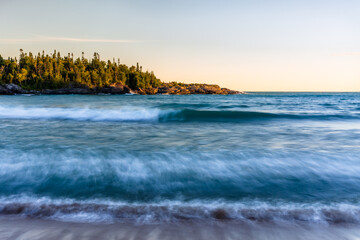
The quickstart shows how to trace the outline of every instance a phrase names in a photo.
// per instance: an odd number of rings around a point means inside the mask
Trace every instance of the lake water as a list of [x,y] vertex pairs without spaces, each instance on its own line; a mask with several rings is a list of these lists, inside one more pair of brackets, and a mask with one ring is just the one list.
[[163,95],[143,96],[137,95],[69,96],[0,96],[0,216],[68,222],[110,224],[118,223],[135,224],[160,224],[197,222],[206,223],[227,222],[231,225],[258,224],[302,225],[319,227],[348,224],[360,228],[360,93],[251,93],[242,95],[219,96],[215,95],[193,95],[179,96]]

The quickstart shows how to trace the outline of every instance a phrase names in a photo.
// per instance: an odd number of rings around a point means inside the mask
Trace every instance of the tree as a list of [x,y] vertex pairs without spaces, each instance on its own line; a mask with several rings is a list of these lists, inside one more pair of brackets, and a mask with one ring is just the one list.
[[79,87],[100,88],[118,84],[126,84],[133,89],[157,87],[162,84],[160,80],[156,78],[153,72],[143,72],[141,67],[138,62],[135,66],[129,67],[120,63],[120,58],[116,64],[115,59],[112,61],[101,61],[99,53],[95,52],[91,60],[85,59],[83,51],[81,58],[74,59],[74,55],[69,53],[66,57],[61,57],[60,52],[55,50],[53,53],[45,55],[45,51],[34,56],[30,51],[29,55],[20,48],[20,57],[19,62],[11,58],[5,60],[0,56],[0,79],[2,83],[15,83],[26,89],[41,89],[48,88],[52,89],[66,87]]
[[0,67],[1,67],[5,65],[5,61],[1,55],[0,56]]

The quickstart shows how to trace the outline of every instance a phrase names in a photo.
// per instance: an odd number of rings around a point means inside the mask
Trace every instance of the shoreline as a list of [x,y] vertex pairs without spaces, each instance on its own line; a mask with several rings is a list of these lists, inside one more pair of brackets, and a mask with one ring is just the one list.
[[226,95],[245,94],[243,92],[232,90],[225,88],[221,88],[217,85],[197,84],[185,84],[181,85],[173,86],[169,84],[165,84],[160,87],[152,88],[136,89],[132,89],[125,85],[114,85],[106,87],[100,88],[78,88],[80,87],[72,88],[49,89],[35,90],[30,90],[24,89],[18,85],[14,84],[2,84],[0,87],[0,95],[34,94],[35,95],[68,95],[72,94],[87,95],[96,95],[100,94],[119,95],[129,94],[146,95],[192,95],[197,94],[220,95]]
[[54,240],[57,239],[87,239],[91,240],[100,239],[165,239],[173,240],[180,239],[208,240],[217,239],[259,239],[263,240],[270,239],[282,239],[286,240],[299,239],[357,239],[360,235],[360,229],[355,225],[319,225],[311,226],[307,225],[271,224],[260,223],[252,224],[236,224],[225,221],[206,222],[196,221],[185,223],[149,224],[123,223],[114,223],[108,224],[92,223],[63,222],[52,220],[35,219],[12,217],[5,217],[0,217],[0,236],[2,240],[19,239]]

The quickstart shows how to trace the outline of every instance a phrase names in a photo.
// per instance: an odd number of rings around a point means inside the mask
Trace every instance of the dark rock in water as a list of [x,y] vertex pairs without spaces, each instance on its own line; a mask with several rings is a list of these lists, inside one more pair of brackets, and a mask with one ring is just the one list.
[[7,95],[24,94],[38,94],[38,92],[34,90],[26,90],[15,84],[2,84],[4,85],[0,85],[0,95]]
[[7,88],[2,85],[0,85],[0,95],[12,95],[13,93],[7,89]]
[[225,210],[221,209],[218,209],[214,211],[212,215],[213,215],[213,217],[219,220],[225,220],[229,218]]
[[15,84],[4,84],[6,85],[2,85],[4,86],[11,92],[17,94],[24,94],[28,93],[27,91],[23,89],[19,86]]
[[9,204],[4,207],[3,208],[1,212],[3,214],[11,215],[18,214],[22,214],[26,207],[26,205],[22,204]]

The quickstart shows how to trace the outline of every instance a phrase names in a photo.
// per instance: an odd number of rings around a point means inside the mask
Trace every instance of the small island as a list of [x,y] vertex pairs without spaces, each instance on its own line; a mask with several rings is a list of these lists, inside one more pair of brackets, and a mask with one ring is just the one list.
[[81,57],[74,59],[74,55],[69,53],[67,56],[62,57],[60,53],[55,50],[52,54],[39,53],[35,55],[30,52],[25,54],[21,48],[19,60],[12,58],[4,59],[0,54],[0,95],[29,94],[139,94],[143,95],[164,94],[180,95],[193,94],[240,94],[241,92],[221,87],[217,85],[203,84],[189,84],[174,82],[166,83],[157,78],[153,71],[143,71],[142,66],[138,65],[129,67],[125,64],[121,64],[119,59],[111,61],[106,61],[100,60],[100,55],[95,52],[92,59],[86,59],[83,52]]

